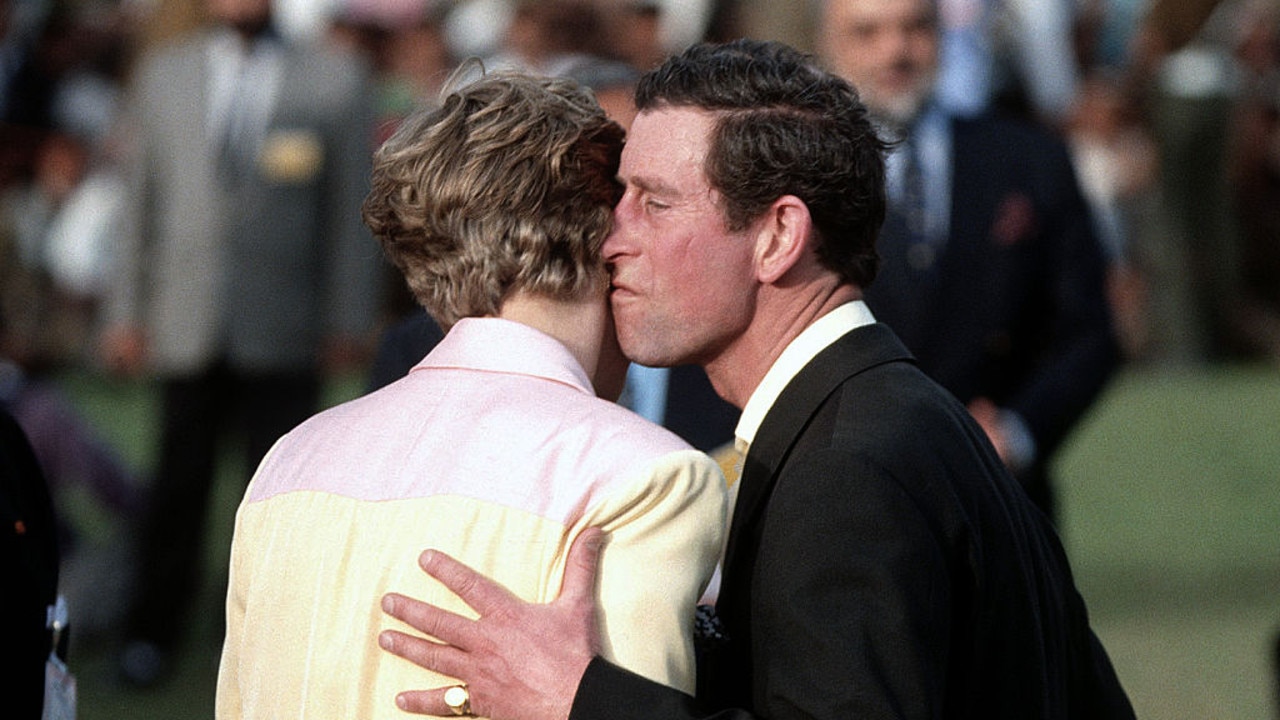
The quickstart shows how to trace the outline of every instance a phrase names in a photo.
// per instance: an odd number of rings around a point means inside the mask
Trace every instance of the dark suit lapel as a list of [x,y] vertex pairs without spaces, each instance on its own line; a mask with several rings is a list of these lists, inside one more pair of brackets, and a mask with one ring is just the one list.
[[883,363],[912,360],[910,353],[888,327],[881,323],[852,330],[816,356],[785,388],[762,422],[745,460],[725,553],[724,574],[726,588],[732,586],[740,572],[744,572],[743,581],[749,577],[759,530],[758,519],[776,482],[778,472],[795,442],[820,404],[849,378]]
[[[951,154],[952,161],[951,204],[949,224],[951,238],[967,238],[983,230],[976,221],[984,204],[982,194],[990,183],[986,174],[983,182],[958,182],[956,178],[973,177],[975,163],[981,165],[984,152],[989,154],[998,151],[975,139],[972,121],[954,120],[951,124],[952,141]],[[993,171],[991,167],[982,167],[982,171]],[[1002,163],[991,163],[998,167]]]
[[[949,252],[945,259],[949,266],[942,272],[948,279],[948,287],[942,291],[941,302],[945,303],[970,291],[976,287],[991,292],[985,285],[992,276],[988,271],[992,262],[988,249],[991,238],[993,209],[1007,190],[1009,168],[1013,167],[1013,159],[1001,156],[1005,149],[980,132],[980,126],[971,120],[957,120],[952,123],[953,133],[953,178],[982,178],[981,182],[952,182],[952,206],[950,220]],[[933,336],[948,338],[952,335],[935,325]],[[942,306],[935,315],[942,318],[954,317]]]
[[754,701],[752,637],[752,585],[765,512],[779,474],[792,449],[826,398],[849,378],[883,363],[911,359],[909,352],[886,325],[874,324],[851,331],[816,356],[786,387],[765,417],[745,458],[727,544],[716,614],[722,623],[723,635],[714,643],[703,643],[699,654],[698,699],[709,707],[751,707]]

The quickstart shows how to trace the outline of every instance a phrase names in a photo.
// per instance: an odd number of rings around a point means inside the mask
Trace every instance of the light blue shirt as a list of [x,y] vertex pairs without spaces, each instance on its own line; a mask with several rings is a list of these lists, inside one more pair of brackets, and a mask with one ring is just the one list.
[[669,383],[670,368],[654,368],[631,363],[628,368],[623,393],[617,402],[658,425],[664,424],[667,401],[667,390]]
[[1072,29],[1075,18],[1075,7],[1071,0],[940,0],[939,72],[937,86],[939,102],[957,116],[972,116],[986,111],[997,93],[1017,78],[1021,81],[1036,112],[1047,118],[1063,120],[1072,107],[1078,92],[1080,74],[1072,43]]

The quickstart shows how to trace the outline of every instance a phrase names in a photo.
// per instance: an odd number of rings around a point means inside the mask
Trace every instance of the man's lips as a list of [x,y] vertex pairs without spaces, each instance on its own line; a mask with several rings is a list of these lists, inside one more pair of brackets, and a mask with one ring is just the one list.
[[624,282],[620,282],[616,277],[611,279],[609,289],[611,296],[626,295],[636,295],[633,289]]

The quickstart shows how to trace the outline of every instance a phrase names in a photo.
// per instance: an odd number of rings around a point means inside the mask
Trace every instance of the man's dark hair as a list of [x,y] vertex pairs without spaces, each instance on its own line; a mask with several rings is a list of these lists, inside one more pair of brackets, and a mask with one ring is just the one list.
[[842,279],[864,288],[874,280],[879,265],[875,245],[885,214],[884,142],[879,138],[852,84],[824,70],[815,59],[784,44],[743,39],[721,44],[698,43],[643,76],[636,89],[636,107],[642,112],[667,106],[699,108],[718,115],[705,168],[710,183],[723,197],[727,224],[731,230],[743,230],[782,195],[795,195],[807,205],[818,232],[817,253],[822,264],[840,275]]

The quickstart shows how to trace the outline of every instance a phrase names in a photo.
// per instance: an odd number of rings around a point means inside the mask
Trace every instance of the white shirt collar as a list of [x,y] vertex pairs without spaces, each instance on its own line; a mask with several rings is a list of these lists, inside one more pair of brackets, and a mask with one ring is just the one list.
[[766,415],[789,382],[823,350],[853,329],[874,323],[876,319],[863,301],[851,301],[834,309],[814,322],[790,342],[752,393],[743,410],[735,430],[735,446],[740,453],[745,455]]
[[220,140],[227,127],[235,98],[239,93],[244,96],[250,137],[264,134],[279,90],[283,64],[283,52],[279,42],[270,38],[261,38],[248,45],[232,31],[220,28],[214,31],[207,45],[208,79],[208,116],[209,138]]

